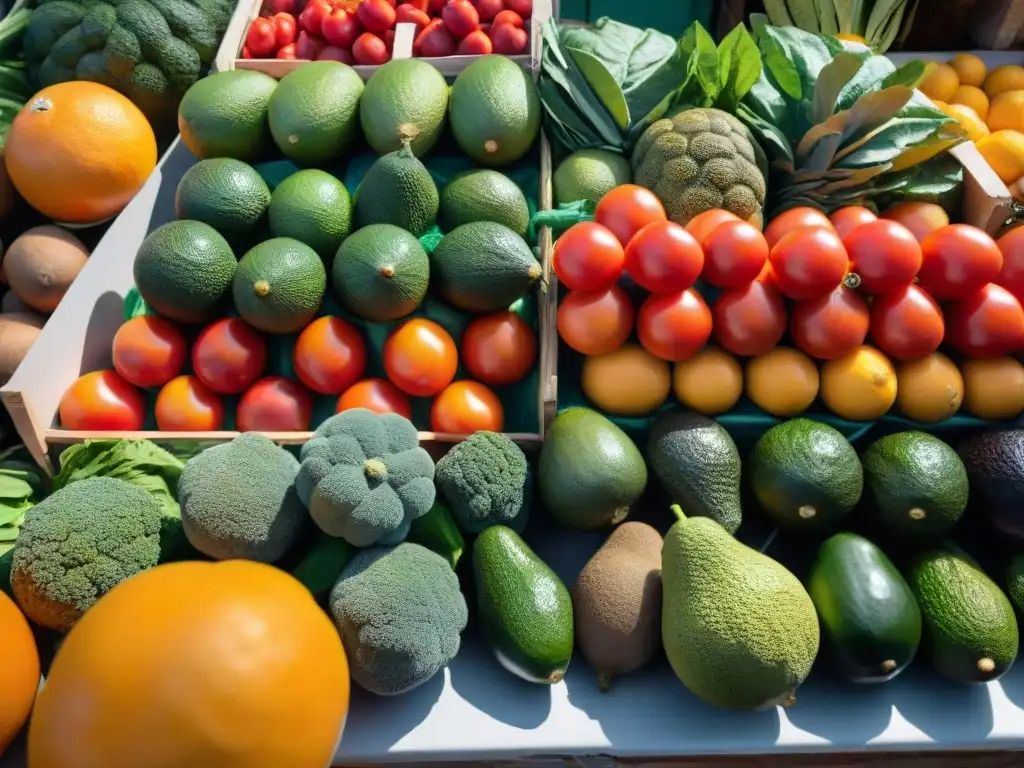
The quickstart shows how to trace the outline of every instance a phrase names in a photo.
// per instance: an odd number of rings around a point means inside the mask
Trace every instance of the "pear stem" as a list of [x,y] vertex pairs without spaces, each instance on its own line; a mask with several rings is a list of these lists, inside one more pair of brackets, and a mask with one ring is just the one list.
[[670,509],[679,521],[683,521],[687,519],[680,505],[676,504],[671,505]]

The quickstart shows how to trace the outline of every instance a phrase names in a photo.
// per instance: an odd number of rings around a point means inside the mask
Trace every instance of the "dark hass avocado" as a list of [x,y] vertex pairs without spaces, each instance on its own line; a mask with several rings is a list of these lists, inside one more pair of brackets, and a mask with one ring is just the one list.
[[969,479],[971,498],[981,502],[977,507],[992,528],[1016,544],[1024,544],[1024,504],[1020,503],[1024,496],[1024,429],[1001,429],[977,433],[968,438],[959,448],[959,452]]

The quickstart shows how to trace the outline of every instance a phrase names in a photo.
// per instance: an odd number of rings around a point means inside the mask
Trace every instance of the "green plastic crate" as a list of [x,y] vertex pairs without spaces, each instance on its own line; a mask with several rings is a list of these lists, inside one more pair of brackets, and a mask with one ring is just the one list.
[[[562,18],[594,21],[605,16],[641,28],[654,28],[678,39],[694,21],[699,21],[706,29],[711,30],[711,20],[714,4],[713,0],[636,0],[625,3],[620,0],[562,0],[560,14]],[[579,6],[586,6],[586,16],[577,15]]]

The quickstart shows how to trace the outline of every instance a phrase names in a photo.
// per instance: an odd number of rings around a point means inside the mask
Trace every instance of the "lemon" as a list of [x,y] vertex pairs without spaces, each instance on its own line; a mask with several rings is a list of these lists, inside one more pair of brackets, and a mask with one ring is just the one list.
[[961,85],[953,96],[952,103],[967,106],[974,110],[982,121],[987,120],[990,104],[988,97],[981,89],[975,86],[967,85]]
[[1024,408],[1024,365],[1012,357],[966,360],[963,366],[963,372],[965,384],[965,409],[978,418],[994,420],[1013,419],[1020,415]]
[[627,344],[612,352],[585,358],[582,368],[581,387],[583,394],[601,410],[613,415],[628,416],[643,416],[654,412],[668,399],[671,386],[671,375],[668,363],[636,345]]
[[962,104],[949,104],[942,109],[945,113],[959,122],[966,132],[971,141],[976,142],[990,133],[989,128],[974,110],[969,107]]
[[990,100],[1003,92],[1024,89],[1024,67],[1017,65],[1003,65],[989,72],[982,87]]
[[745,372],[746,394],[754,404],[771,415],[785,418],[802,414],[814,401],[819,391],[819,373],[812,359],[802,352],[791,348],[778,347],[768,353],[748,360]]
[[988,70],[983,60],[975,54],[967,53],[959,53],[950,60],[949,64],[956,73],[962,86],[980,87],[984,82]]
[[960,409],[964,396],[964,381],[960,371],[950,359],[941,353],[935,352],[921,359],[904,363],[897,370],[897,394],[896,405],[907,418],[924,423],[936,423],[952,417]]
[[716,347],[706,347],[691,358],[676,363],[673,373],[673,392],[683,405],[705,415],[716,415],[728,411],[739,400],[743,390],[743,373],[739,362],[731,355]]
[[989,128],[993,131],[1006,129],[1020,131],[1024,131],[1024,90],[1013,90],[1004,92],[993,98],[991,102],[988,117]]
[[871,421],[879,418],[890,410],[896,401],[897,389],[897,376],[892,364],[886,356],[875,348],[861,345],[843,356],[827,361],[821,369],[821,396],[826,407],[841,418],[856,421]]
[[929,62],[926,73],[918,88],[931,99],[950,102],[958,89],[960,84],[956,71],[948,64],[937,62]]
[[997,130],[988,136],[983,137],[976,142],[977,149],[1004,183],[1011,184],[1024,175],[1024,133],[1014,130]]

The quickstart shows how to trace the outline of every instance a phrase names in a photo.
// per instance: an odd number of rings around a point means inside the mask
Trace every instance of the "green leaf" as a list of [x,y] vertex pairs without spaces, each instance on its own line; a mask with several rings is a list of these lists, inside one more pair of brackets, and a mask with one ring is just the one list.
[[815,0],[815,4],[818,20],[818,26],[820,34],[833,36],[839,33],[839,29],[836,8],[833,0]]
[[840,33],[849,34],[855,34],[852,25],[854,0],[833,0],[835,8]]
[[822,173],[828,171],[832,166],[836,152],[841,144],[843,136],[841,131],[833,131],[822,136],[817,142],[805,161],[801,165],[801,172],[805,171],[809,173]]
[[924,147],[914,147],[903,152],[893,161],[891,171],[895,173],[899,173],[924,163],[928,162],[951,149],[966,140],[965,135],[947,138],[939,138],[929,143]]
[[695,75],[704,92],[705,97],[704,102],[701,106],[709,106],[717,97],[721,87],[720,82],[719,55],[714,40],[707,32],[700,23],[695,21],[685,33],[680,43],[680,47],[688,57],[687,72]]
[[629,109],[624,96],[617,82],[601,61],[589,53],[571,48],[567,48],[581,72],[595,94],[614,120],[620,131],[624,132],[628,129],[630,121]]
[[836,55],[831,62],[822,69],[817,79],[813,94],[811,119],[813,123],[821,123],[834,114],[837,101],[841,92],[862,67],[863,63],[861,59],[854,55],[845,52]]
[[928,118],[903,118],[891,121],[870,135],[870,139],[846,157],[839,157],[837,166],[843,168],[860,168],[885,164],[890,164],[906,150],[924,141],[934,134],[938,128],[935,120]]
[[861,68],[844,89],[838,101],[838,110],[851,108],[855,102],[864,95],[881,89],[886,78],[896,71],[896,67],[890,60],[883,56],[870,55],[865,60]]
[[741,104],[738,108],[736,114],[750,129],[759,143],[768,155],[769,160],[774,163],[779,158],[793,164],[792,146],[788,138],[779,127],[756,114],[745,104]]
[[737,106],[758,80],[761,74],[762,67],[760,55],[756,44],[744,25],[740,23],[724,38],[718,48],[720,71],[719,75],[720,91],[715,106],[729,112],[735,112]]
[[882,87],[887,88],[894,85],[903,85],[912,88],[916,88],[925,75],[927,67],[924,61],[918,60],[907,62],[907,63],[897,69],[883,80]]
[[800,73],[795,62],[789,57],[787,49],[774,34],[773,28],[763,26],[758,32],[758,45],[762,55],[763,67],[770,75],[782,92],[794,100],[799,100],[803,93]]
[[873,47],[880,52],[884,52],[887,48],[879,46],[879,41],[885,38],[885,31],[891,27],[894,29],[893,38],[900,25],[906,5],[906,0],[875,0],[866,25],[864,36]]
[[4,473],[0,473],[0,500],[11,501],[22,501],[31,498],[33,494],[33,488],[29,483],[22,479],[17,478]]
[[856,148],[856,144],[865,136],[896,117],[912,98],[913,90],[903,86],[893,86],[893,87],[867,94],[857,101],[846,113],[846,126],[844,130],[844,150],[839,154],[839,158]]
[[764,0],[765,10],[772,24],[776,26],[794,26],[795,22],[790,14],[785,0]]
[[887,171],[890,167],[886,164],[879,166],[871,167],[857,170],[847,177],[843,179],[831,182],[822,186],[816,190],[818,194],[825,196],[830,196],[845,189],[850,189],[864,186],[872,179]]
[[913,27],[914,20],[919,6],[919,0],[912,0],[908,10],[904,15],[901,29],[895,43],[899,48],[903,47]]
[[[895,4],[893,11],[879,28],[871,33],[869,40],[876,51],[883,54],[892,45],[900,31],[905,7],[905,0],[892,0]],[[880,5],[875,7],[872,17],[878,9]]]
[[816,34],[820,32],[818,24],[818,17],[815,5],[815,0],[789,0],[788,3],[789,14],[793,20],[794,24],[792,26],[798,27],[803,30]]

